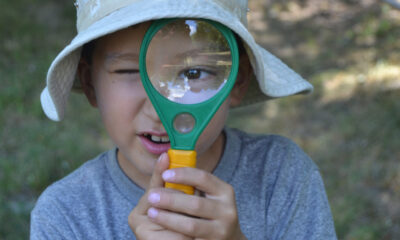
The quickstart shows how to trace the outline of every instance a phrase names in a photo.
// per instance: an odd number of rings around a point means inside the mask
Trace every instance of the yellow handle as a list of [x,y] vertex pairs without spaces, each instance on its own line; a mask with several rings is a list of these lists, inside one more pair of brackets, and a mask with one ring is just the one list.
[[[181,150],[169,149],[168,152],[170,163],[169,169],[175,168],[186,167],[196,167],[196,151],[185,150]],[[180,184],[170,183],[166,182],[165,185],[166,188],[170,188],[178,190],[183,192],[187,194],[193,195],[194,193],[194,188],[191,186]]]

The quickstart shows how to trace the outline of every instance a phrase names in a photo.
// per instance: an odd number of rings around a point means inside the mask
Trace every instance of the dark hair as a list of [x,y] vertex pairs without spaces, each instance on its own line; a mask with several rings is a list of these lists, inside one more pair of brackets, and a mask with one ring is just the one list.
[[82,59],[86,60],[89,65],[93,64],[92,63],[94,50],[96,45],[96,40],[93,40],[85,44],[84,45],[82,48],[81,55],[81,59]]
[[239,55],[240,57],[241,55],[246,53],[244,46],[244,44],[240,36],[235,33],[234,32],[235,39],[237,43],[238,47]]

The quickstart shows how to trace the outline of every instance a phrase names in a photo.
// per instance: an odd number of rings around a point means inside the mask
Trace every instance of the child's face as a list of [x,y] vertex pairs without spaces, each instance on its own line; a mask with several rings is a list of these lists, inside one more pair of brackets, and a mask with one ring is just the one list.
[[[139,54],[141,42],[150,23],[143,23],[109,35],[97,40],[92,63],[90,67],[86,64],[80,64],[79,73],[86,94],[92,105],[98,108],[107,131],[119,150],[118,157],[122,167],[126,166],[136,176],[144,178],[151,176],[155,162],[160,154],[167,151],[170,146],[167,142],[167,134],[142,85],[139,73]],[[196,145],[196,150],[198,154],[198,164],[200,168],[204,165],[211,164],[214,160],[218,161],[222,152],[224,142],[222,132],[227,117],[231,98],[228,97],[213,118],[200,137]]]

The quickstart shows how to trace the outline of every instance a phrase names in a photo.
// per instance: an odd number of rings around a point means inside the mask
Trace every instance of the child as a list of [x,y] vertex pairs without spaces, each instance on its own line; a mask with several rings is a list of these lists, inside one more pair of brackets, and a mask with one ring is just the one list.
[[[246,27],[247,0],[81,0],[76,3],[78,35],[56,58],[49,70],[46,87],[41,94],[42,107],[50,119],[57,121],[62,120],[67,97],[73,85],[81,87],[92,106],[98,108],[105,127],[116,147],[88,162],[65,178],[53,184],[44,191],[31,214],[31,239],[227,239],[231,240],[248,239],[336,239],[333,223],[322,180],[316,166],[301,149],[289,140],[278,136],[254,136],[224,127],[229,108],[260,100],[259,92],[268,97],[280,97],[312,90],[312,86],[275,57],[257,45]],[[140,81],[138,56],[142,40],[152,20],[162,18],[196,18],[211,19],[228,27],[234,31],[241,47],[239,73],[232,91],[201,135],[196,145],[198,168],[183,168],[168,170],[169,158],[164,152],[169,147],[167,134]],[[194,186],[200,194],[188,195],[163,187],[166,181]],[[260,91],[255,92],[250,86],[257,80]],[[74,81],[77,75],[79,82]]]

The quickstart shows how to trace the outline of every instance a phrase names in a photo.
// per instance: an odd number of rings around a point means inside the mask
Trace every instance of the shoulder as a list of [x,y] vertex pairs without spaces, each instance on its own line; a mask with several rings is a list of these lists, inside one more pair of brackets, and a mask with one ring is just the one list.
[[276,135],[268,135],[250,134],[237,130],[229,130],[227,134],[232,138],[238,138],[240,144],[236,144],[240,150],[233,150],[239,155],[233,176],[239,187],[250,186],[253,187],[245,187],[245,191],[251,191],[251,195],[260,192],[265,192],[267,200],[274,197],[281,198],[293,197],[293,193],[310,184],[310,181],[314,181],[315,176],[319,176],[319,169],[311,159],[298,145],[288,138]]
[[67,193],[69,194],[84,190],[86,188],[93,186],[93,184],[98,184],[99,180],[103,179],[107,171],[105,163],[107,159],[107,152],[99,155],[95,158],[88,161],[81,166],[77,169],[62,179],[50,185],[43,193],[41,197],[45,197],[48,195],[50,196],[55,194],[58,195],[63,193]]
[[[126,221],[131,210],[142,193],[124,174],[119,168],[116,157],[116,149],[113,149],[85,163],[71,174],[49,186],[40,196],[31,214],[31,239],[94,239],[105,238],[110,239],[112,235],[117,239],[123,239],[132,238],[132,234]],[[107,224],[106,229],[104,224]]]
[[308,155],[292,140],[282,136],[278,135],[251,134],[235,129],[227,129],[229,137],[238,138],[240,142],[240,147],[241,163],[248,165],[256,165],[259,167],[264,166],[269,173],[272,170],[291,170],[289,169],[300,171],[318,171],[318,168]]
[[[317,166],[307,154],[294,142],[288,138],[276,135],[269,135],[249,134],[236,130],[230,129],[228,134],[230,137],[240,139],[240,159],[235,171],[235,184],[237,192],[239,211],[253,221],[249,222],[262,223],[259,229],[266,229],[271,239],[336,239],[330,210],[323,183]],[[265,215],[259,215],[260,211],[264,211]],[[248,225],[249,229],[254,227]]]
[[58,211],[63,211],[64,206],[67,209],[72,202],[80,203],[84,204],[89,199],[94,190],[104,179],[107,170],[105,165],[105,161],[107,157],[107,153],[103,153],[95,158],[86,162],[80,167],[62,179],[55,182],[45,189],[43,193],[40,196],[32,212],[32,214],[40,213],[44,209],[48,210],[51,209],[58,208]]
[[107,157],[107,153],[104,153],[89,161],[67,176],[46,188],[39,198],[34,208],[31,213],[31,239],[49,239],[72,238],[76,238],[76,229],[78,229],[75,216],[81,216],[78,218],[83,218],[91,211],[90,206],[94,199],[105,178],[107,170],[105,164]]

